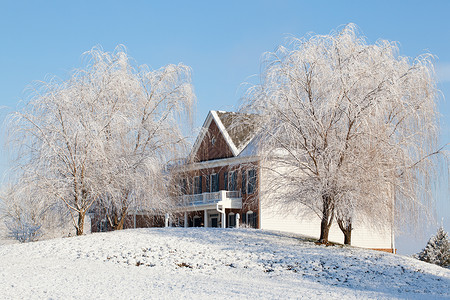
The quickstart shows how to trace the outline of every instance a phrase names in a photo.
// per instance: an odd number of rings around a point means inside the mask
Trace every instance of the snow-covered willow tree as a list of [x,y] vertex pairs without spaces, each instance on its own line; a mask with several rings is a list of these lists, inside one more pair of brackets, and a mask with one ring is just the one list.
[[112,54],[95,48],[85,54],[84,66],[74,71],[69,79],[64,81],[56,79],[35,84],[22,109],[10,116],[9,125],[10,144],[18,158],[17,166],[27,177],[34,176],[34,180],[46,197],[59,199],[69,208],[78,235],[82,234],[85,215],[94,204],[103,206],[114,228],[122,229],[124,219],[130,207],[138,205],[144,208],[159,210],[170,204],[165,195],[168,172],[164,172],[164,166],[173,159],[178,157],[186,144],[179,123],[188,122],[183,126],[190,125],[195,99],[190,77],[190,68],[184,65],[169,65],[157,70],[151,70],[145,65],[138,66],[127,56],[124,47],[119,46]]
[[327,243],[330,226],[335,218],[345,237],[345,243],[350,244],[355,216],[372,226],[385,226],[393,223],[394,216],[393,204],[394,198],[398,216],[403,220],[416,222],[423,211],[430,212],[432,199],[429,195],[434,174],[434,161],[437,148],[438,116],[435,100],[437,94],[430,55],[423,55],[413,60],[399,55],[396,43],[382,40],[370,45],[357,32],[356,25],[350,24],[339,31],[326,35],[315,35],[299,39],[294,39],[286,46],[281,46],[274,52],[265,54],[260,84],[249,88],[241,111],[260,114],[260,154],[264,160],[269,161],[275,175],[268,186],[273,201],[288,209],[304,205],[316,213],[321,220],[320,241]]

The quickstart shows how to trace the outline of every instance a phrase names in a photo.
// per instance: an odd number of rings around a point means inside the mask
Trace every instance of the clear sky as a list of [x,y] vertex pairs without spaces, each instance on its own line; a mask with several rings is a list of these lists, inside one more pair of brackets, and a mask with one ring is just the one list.
[[[427,51],[435,55],[439,85],[444,97],[450,98],[450,1],[284,1],[113,1],[0,1],[0,106],[5,107],[0,112],[1,120],[22,99],[25,87],[35,80],[44,80],[52,74],[64,78],[72,69],[81,66],[81,54],[98,44],[108,51],[112,51],[117,44],[124,44],[128,49],[128,53],[140,64],[146,64],[155,69],[170,63],[184,63],[193,69],[193,82],[198,100],[195,126],[201,126],[209,110],[235,110],[243,91],[242,83],[250,80],[255,83],[255,75],[259,72],[261,55],[267,51],[273,51],[291,35],[300,37],[310,32],[325,34],[343,24],[356,23],[371,44],[380,38],[400,42],[400,55],[415,57]],[[430,234],[436,232],[436,224],[430,225],[424,224],[426,234],[411,236],[399,236],[397,246],[401,253],[417,252],[426,242]],[[437,220],[444,218],[444,227],[450,232],[450,196],[447,183],[437,194]],[[450,142],[450,101],[441,99],[439,103],[442,129],[442,144]],[[6,168],[6,155],[3,151],[0,172]]]

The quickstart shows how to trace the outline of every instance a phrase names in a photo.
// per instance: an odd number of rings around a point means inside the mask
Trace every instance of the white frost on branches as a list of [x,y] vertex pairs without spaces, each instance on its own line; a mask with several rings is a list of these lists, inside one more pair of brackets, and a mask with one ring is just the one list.
[[25,106],[10,117],[9,126],[10,144],[18,155],[18,171],[33,179],[39,189],[46,197],[62,201],[70,211],[78,234],[83,234],[84,215],[94,206],[101,205],[112,219],[116,220],[117,229],[122,225],[121,221],[131,208],[142,208],[158,210],[167,208],[170,203],[166,190],[169,174],[164,172],[164,165],[180,156],[179,152],[184,151],[185,143],[179,123],[185,121],[184,126],[189,125],[195,100],[190,77],[190,68],[184,65],[170,65],[154,71],[144,65],[138,66],[129,58],[123,47],[117,47],[113,54],[95,48],[85,54],[86,62],[84,67],[73,72],[72,76],[66,81],[54,79],[36,84]]
[[376,227],[392,223],[392,205],[394,192],[399,221],[417,223],[420,216],[429,211],[432,206],[430,194],[437,150],[438,114],[435,101],[437,96],[431,55],[423,55],[413,60],[398,55],[398,49],[395,43],[383,40],[372,45],[359,35],[355,25],[349,24],[340,31],[327,35],[318,35],[294,40],[286,47],[281,46],[274,52],[265,55],[260,84],[249,88],[241,111],[260,115],[261,156],[275,166],[277,175],[268,187],[273,200],[290,210],[303,204],[311,209],[322,219],[321,238],[326,243],[331,222],[336,219],[344,229],[351,232],[353,221],[356,215],[363,216],[362,220]]
[[43,237],[47,238],[52,237],[66,235],[71,231],[68,229],[69,219],[65,208],[58,202],[52,202],[43,195],[32,181],[27,181],[25,176],[13,185],[6,185],[1,192],[0,211],[0,219],[4,224],[6,228],[6,237],[12,238],[21,242],[26,242],[35,241]]

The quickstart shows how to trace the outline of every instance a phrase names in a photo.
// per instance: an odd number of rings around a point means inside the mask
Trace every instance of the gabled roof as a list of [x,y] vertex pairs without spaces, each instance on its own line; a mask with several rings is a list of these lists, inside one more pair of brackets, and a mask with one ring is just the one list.
[[239,155],[241,152],[255,136],[257,130],[256,119],[256,115],[247,114],[232,112],[226,112],[218,111],[217,114],[218,117],[222,123],[231,140],[237,149]]
[[231,150],[234,156],[238,156],[242,151],[251,141],[255,136],[257,128],[255,115],[232,112],[216,111],[210,111],[202,127],[202,129],[195,142],[191,154],[191,156],[196,154],[202,142],[206,135],[211,122],[215,122],[221,133]]

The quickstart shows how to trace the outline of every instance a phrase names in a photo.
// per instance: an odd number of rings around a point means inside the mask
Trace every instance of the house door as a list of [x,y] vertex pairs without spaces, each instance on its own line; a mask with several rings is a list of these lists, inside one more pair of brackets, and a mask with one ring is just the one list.
[[197,216],[195,216],[193,220],[193,227],[201,227],[202,225],[201,218]]
[[213,214],[211,215],[210,216],[210,227],[218,227],[218,214]]

